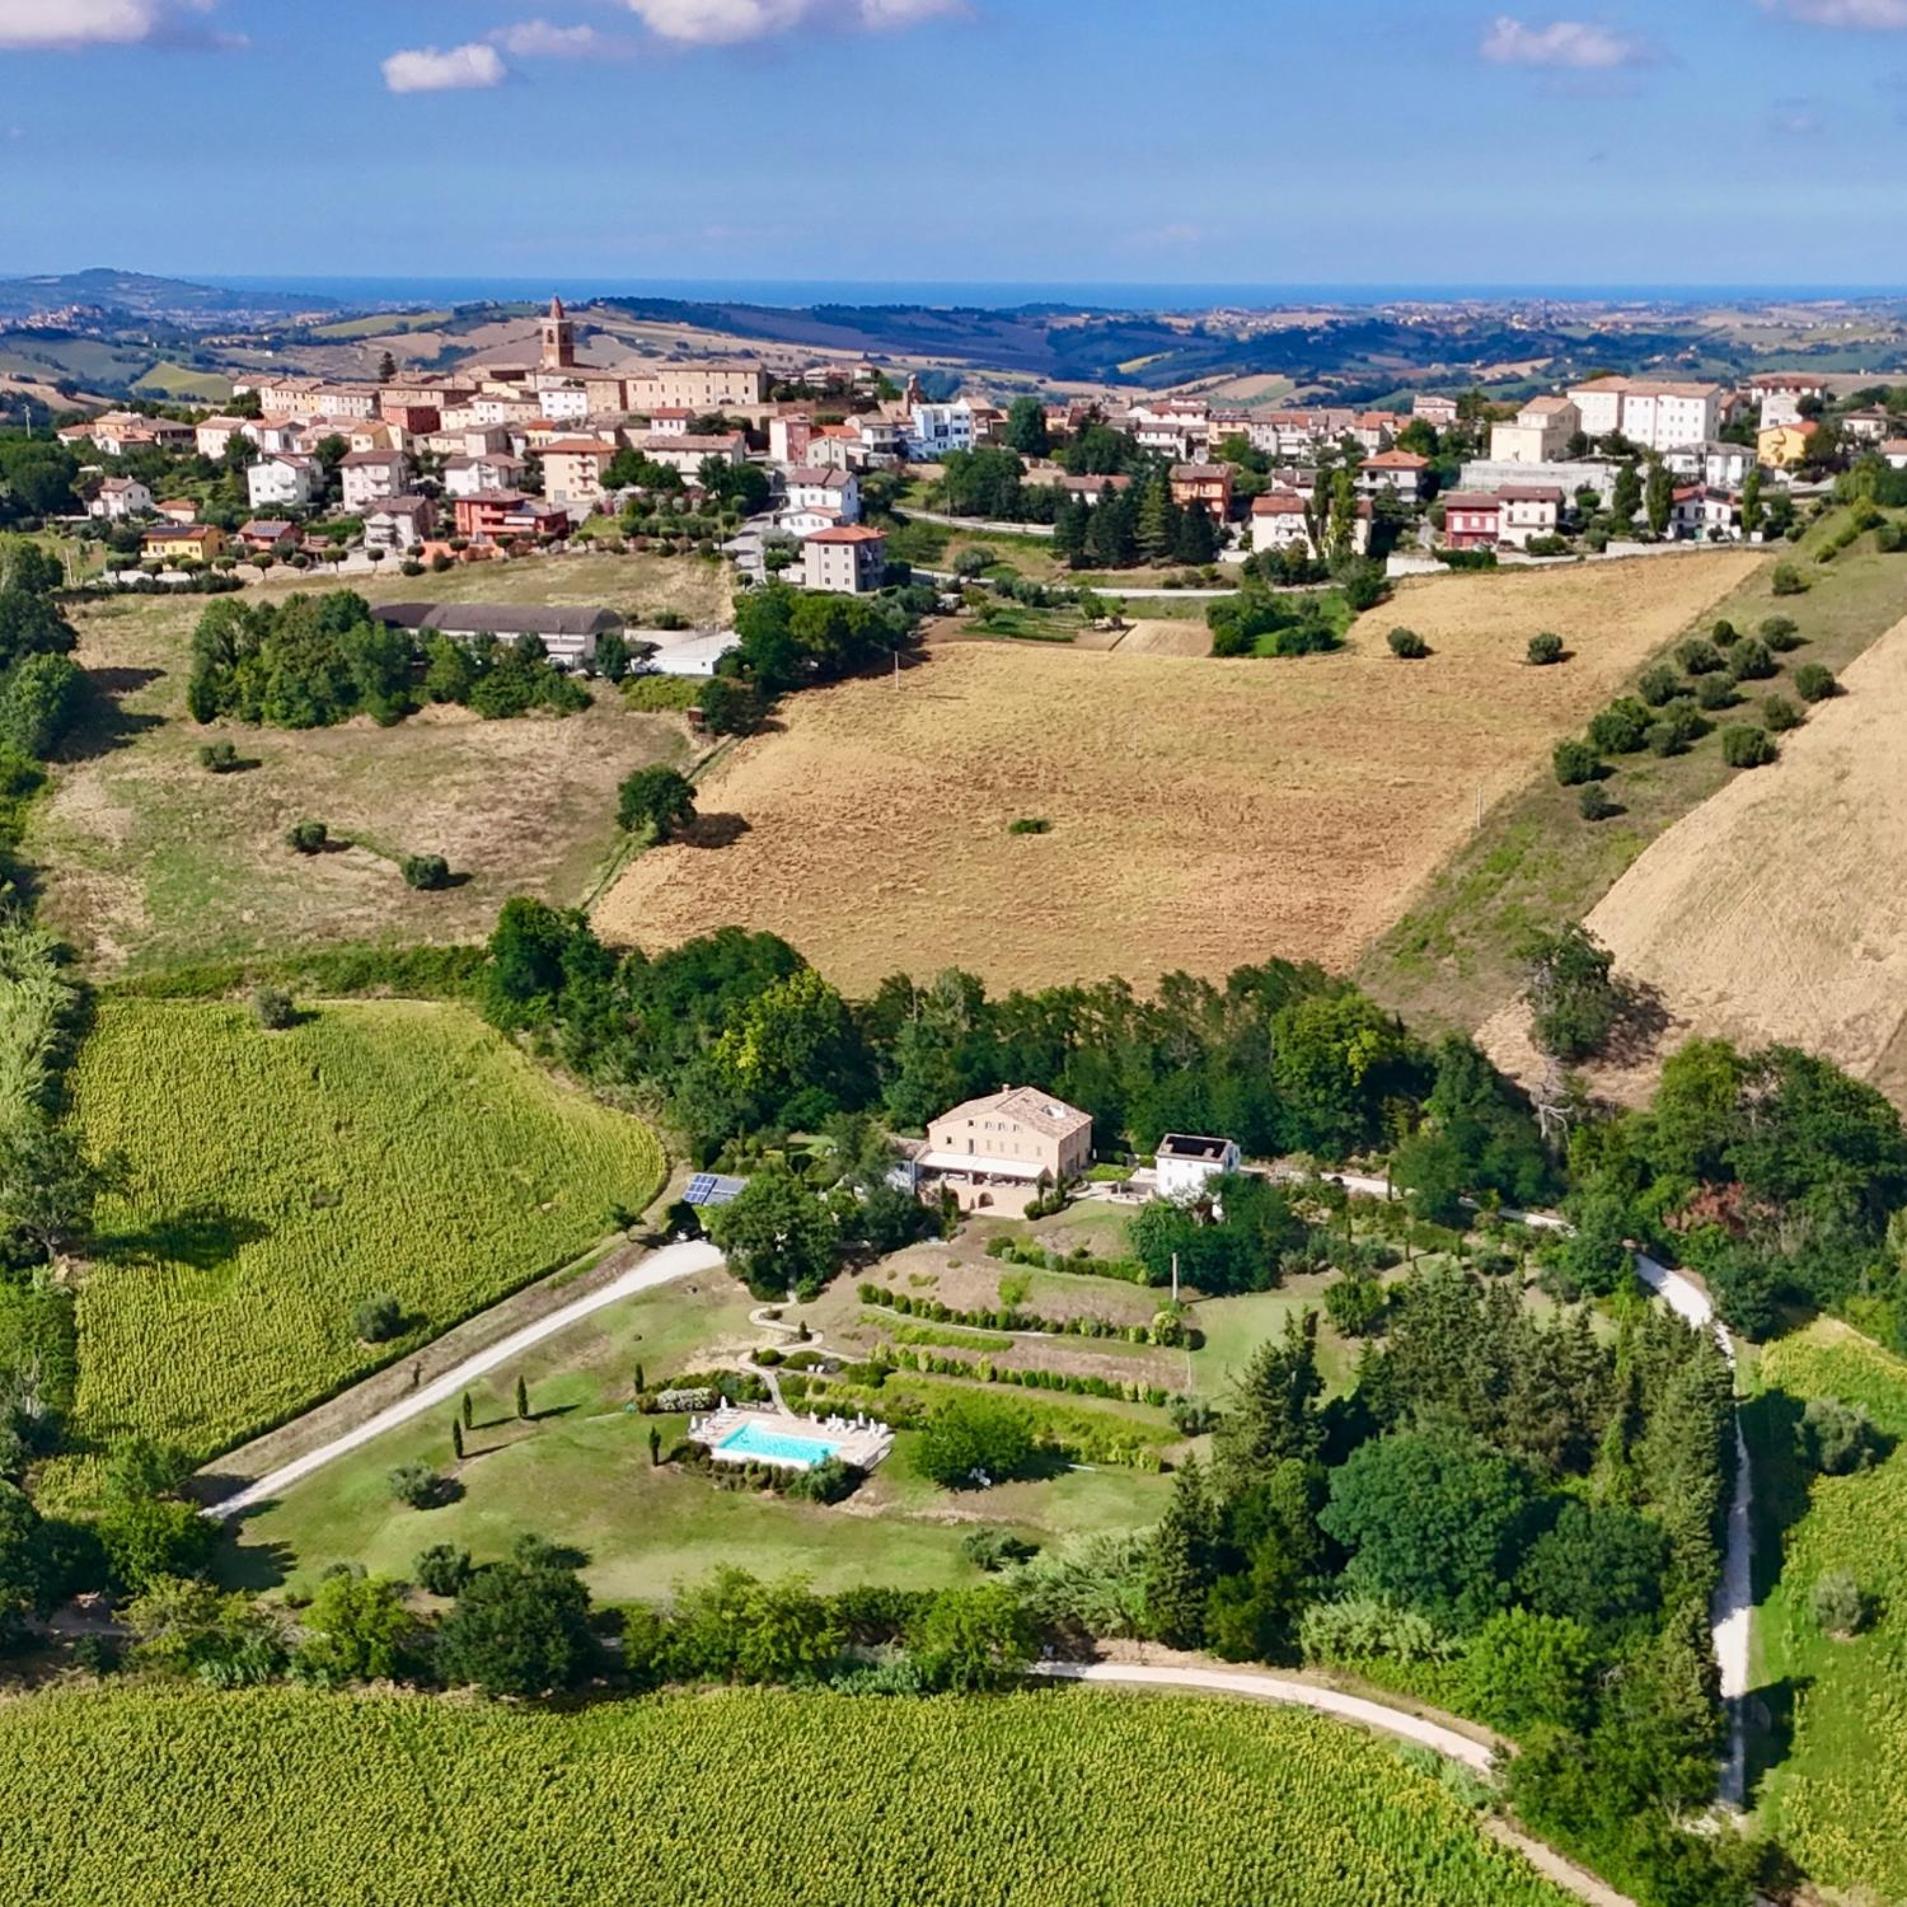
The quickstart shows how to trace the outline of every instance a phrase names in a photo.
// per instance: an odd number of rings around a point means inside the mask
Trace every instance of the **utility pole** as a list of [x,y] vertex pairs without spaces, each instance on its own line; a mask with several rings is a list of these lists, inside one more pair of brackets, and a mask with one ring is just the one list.
[[1180,1289],[1179,1278],[1179,1257],[1175,1251],[1171,1258],[1171,1302],[1176,1307],[1179,1302]]

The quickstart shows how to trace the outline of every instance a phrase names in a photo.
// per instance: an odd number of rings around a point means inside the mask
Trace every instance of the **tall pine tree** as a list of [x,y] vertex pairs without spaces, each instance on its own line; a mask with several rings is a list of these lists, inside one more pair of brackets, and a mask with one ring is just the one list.
[[1145,1571],[1145,1615],[1147,1631],[1153,1638],[1176,1648],[1197,1648],[1203,1643],[1206,1600],[1215,1577],[1216,1519],[1203,1472],[1195,1456],[1187,1458],[1178,1473],[1171,1501],[1151,1540]]
[[1316,1357],[1318,1313],[1308,1310],[1287,1317],[1282,1341],[1269,1340],[1252,1355],[1217,1440],[1216,1458],[1221,1486],[1227,1496],[1240,1494],[1272,1469],[1291,1458],[1308,1463],[1320,1455],[1324,1431],[1317,1404],[1322,1388]]

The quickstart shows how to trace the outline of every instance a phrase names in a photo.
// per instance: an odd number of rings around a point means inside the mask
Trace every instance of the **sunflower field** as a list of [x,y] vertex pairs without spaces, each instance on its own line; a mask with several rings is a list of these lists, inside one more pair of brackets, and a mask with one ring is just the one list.
[[[665,1176],[661,1145],[644,1124],[562,1088],[461,1006],[407,1001],[328,1003],[273,1033],[238,1005],[105,999],[70,1080],[76,1116],[96,1157],[117,1157],[123,1178],[97,1212],[98,1238],[78,1296],[80,1431],[97,1440],[136,1429],[208,1456],[280,1421],[588,1248],[654,1196]],[[380,1294],[398,1300],[399,1335],[376,1345],[357,1340],[353,1311]]]
[[446,1703],[440,1698],[138,1687],[41,1695],[0,1707],[0,1863],[15,1907],[118,1907],[129,1901],[191,1901],[195,1907],[288,1907],[326,1900],[361,1907],[544,1907],[591,1900],[641,1907],[750,1902],[806,1907],[1555,1907],[1570,1900],[1487,1834],[1450,1792],[1378,1741],[1317,1717],[1216,1701],[1054,1690],[990,1698],[906,1699],[780,1691],[658,1697],[561,1714]]

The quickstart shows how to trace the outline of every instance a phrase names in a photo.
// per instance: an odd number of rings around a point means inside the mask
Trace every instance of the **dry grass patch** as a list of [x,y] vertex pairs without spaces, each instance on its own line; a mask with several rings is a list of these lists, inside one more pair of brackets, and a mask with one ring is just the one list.
[[[1846,670],[1847,697],[1816,707],[1805,727],[1784,737],[1778,764],[1736,777],[1650,845],[1589,915],[1587,925],[1614,951],[1620,972],[1655,992],[1668,1020],[1652,1049],[1621,1068],[1593,1069],[1591,1076],[1604,1093],[1640,1102],[1652,1088],[1663,1058],[1690,1035],[1726,1037],[1746,1046],[1785,1041],[1822,1054],[1907,1101],[1907,785],[1902,781],[1900,736],[1907,727],[1907,628],[1901,622]],[[1520,1070],[1532,1067],[1525,1012],[1512,1007],[1486,1028],[1486,1045]]]
[[[783,731],[746,742],[703,784],[701,808],[741,816],[749,830],[720,852],[676,845],[646,854],[623,875],[598,912],[604,933],[654,949],[731,922],[782,933],[849,989],[869,988],[888,973],[966,967],[996,986],[1040,986],[1117,973],[1143,984],[1176,967],[1214,976],[1273,955],[1350,965],[1473,825],[1476,811],[1525,784],[1559,736],[1580,726],[1646,656],[1757,559],[1726,555],[1661,563],[1588,566],[1568,572],[1441,579],[1411,588],[1358,624],[1344,651],[1303,660],[1222,662],[1166,655],[966,644],[940,646],[899,684],[872,678],[791,699]],[[1548,627],[1566,636],[1576,659],[1559,668],[1531,669],[1522,658],[1529,634]],[[1395,661],[1383,637],[1399,621],[1422,629],[1437,653],[1421,664]],[[1049,834],[1009,835],[1019,817],[1049,818]]]
[[[29,851],[44,871],[45,917],[107,972],[355,938],[442,942],[482,938],[509,894],[527,891],[564,905],[583,901],[616,844],[615,787],[635,766],[685,756],[689,740],[680,717],[635,713],[607,689],[586,714],[484,722],[459,709],[431,708],[388,730],[362,719],[331,729],[298,732],[193,723],[183,709],[190,636],[205,600],[122,599],[78,610],[79,658],[102,690],[100,706],[36,815]],[[409,851],[442,853],[465,882],[441,893],[418,894],[405,887],[395,861]],[[306,858],[285,847],[285,830],[302,818],[322,819],[351,848]],[[213,776],[198,764],[200,746],[227,739],[254,768]]]

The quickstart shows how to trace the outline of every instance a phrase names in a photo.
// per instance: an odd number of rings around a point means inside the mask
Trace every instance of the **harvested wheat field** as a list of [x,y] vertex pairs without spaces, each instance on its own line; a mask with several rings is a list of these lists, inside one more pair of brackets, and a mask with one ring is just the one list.
[[[1779,763],[1738,776],[1650,845],[1589,916],[1587,925],[1615,953],[1618,973],[1651,991],[1663,1023],[1644,1049],[1587,1073],[1594,1087],[1614,1099],[1639,1104],[1651,1091],[1663,1058],[1688,1037],[1713,1034],[1750,1046],[1779,1040],[1823,1054],[1907,1105],[1907,769],[1900,738],[1907,729],[1907,621],[1895,626],[1844,672],[1845,697],[1817,707],[1805,727],[1782,738]],[[1500,1063],[1527,1078],[1536,1064],[1521,1008],[1498,1014],[1480,1037]]]
[[[781,933],[850,991],[891,974],[964,966],[996,986],[1035,986],[1119,973],[1142,985],[1177,967],[1212,976],[1276,954],[1347,967],[1472,824],[1477,808],[1513,791],[1653,651],[1734,584],[1756,559],[1728,554],[1663,563],[1582,567],[1569,572],[1441,579],[1408,590],[1359,624],[1342,652],[1297,660],[1233,660],[963,643],[937,646],[899,682],[872,678],[789,699],[780,732],[748,740],[702,783],[698,806],[747,825],[711,830],[727,847],[671,846],[646,853],[628,869],[597,912],[606,936],[653,950],[729,922]],[[1545,627],[1565,635],[1575,659],[1545,670],[1524,663],[1528,635]],[[1436,654],[1413,664],[1391,657],[1383,634],[1406,619],[1430,636]],[[1021,818],[1051,822],[1046,834],[1009,834]]]

